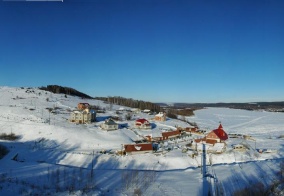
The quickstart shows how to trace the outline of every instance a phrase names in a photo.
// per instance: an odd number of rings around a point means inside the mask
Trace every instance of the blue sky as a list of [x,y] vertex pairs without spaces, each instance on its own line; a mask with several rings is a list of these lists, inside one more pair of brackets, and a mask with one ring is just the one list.
[[83,0],[79,1],[71,0],[62,2],[0,2],[0,86],[30,86],[35,87],[55,84],[71,87],[93,96],[119,96],[156,102],[239,102],[262,101],[284,101],[283,85],[284,81],[284,0],[223,0],[209,1],[129,0]]

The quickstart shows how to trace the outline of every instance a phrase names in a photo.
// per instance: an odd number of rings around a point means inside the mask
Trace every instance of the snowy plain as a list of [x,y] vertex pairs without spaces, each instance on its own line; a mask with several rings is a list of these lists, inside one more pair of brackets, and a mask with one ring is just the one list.
[[[0,87],[0,133],[21,135],[19,140],[13,141],[0,140],[0,144],[6,146],[10,152],[0,160],[0,195],[119,195],[131,195],[135,194],[152,195],[201,195],[203,188],[201,170],[201,154],[194,158],[190,157],[190,152],[182,153],[182,147],[192,139],[202,137],[197,135],[193,135],[177,142],[172,151],[162,153],[119,156],[114,154],[115,151],[120,150],[123,144],[128,144],[146,135],[158,136],[166,129],[175,129],[176,126],[187,127],[187,123],[178,120],[170,119],[164,122],[155,122],[152,115],[141,113],[134,114],[132,120],[118,122],[122,124],[128,123],[129,128],[124,128],[114,131],[105,131],[100,128],[100,124],[108,117],[116,114],[115,110],[122,106],[114,105],[111,111],[109,106],[101,101],[84,99],[77,97],[55,94],[34,88]],[[195,111],[195,115],[186,119],[191,122],[196,122],[200,128],[209,131],[217,128],[220,122],[228,134],[250,135],[252,139],[247,141],[242,138],[228,138],[226,152],[221,154],[208,154],[208,166],[210,159],[212,166],[208,167],[208,172],[215,175],[224,195],[231,195],[236,191],[243,188],[260,179],[267,185],[276,180],[280,162],[284,155],[284,123],[284,113],[278,113],[259,111],[251,111],[222,108],[208,108]],[[106,112],[97,114],[97,122],[85,125],[78,125],[69,122],[70,111],[74,110],[79,102],[85,102],[105,108]],[[134,122],[136,118],[146,118],[154,125],[152,130],[138,130],[133,128]],[[250,148],[244,152],[234,151],[231,147],[236,144],[244,144]],[[272,149],[274,153],[258,153],[256,149]],[[54,113],[49,113],[47,108],[57,108]],[[17,155],[17,161],[11,160]],[[104,154],[100,151],[113,152]]]

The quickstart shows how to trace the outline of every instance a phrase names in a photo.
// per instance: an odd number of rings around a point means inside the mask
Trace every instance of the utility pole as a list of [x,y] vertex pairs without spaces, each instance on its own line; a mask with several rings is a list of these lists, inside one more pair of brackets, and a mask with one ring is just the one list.
[[255,141],[255,151],[256,149],[256,139]]
[[203,194],[201,195],[206,196],[210,195],[208,183],[206,173],[207,175],[206,166],[206,149],[205,144],[202,144],[203,149],[202,152],[203,152],[201,158],[202,156],[201,166],[202,170],[203,186]]
[[49,111],[49,126],[50,124],[50,109]]
[[93,149],[92,158],[91,171],[91,178],[93,182],[93,166],[94,162],[93,164],[94,156],[94,151]]

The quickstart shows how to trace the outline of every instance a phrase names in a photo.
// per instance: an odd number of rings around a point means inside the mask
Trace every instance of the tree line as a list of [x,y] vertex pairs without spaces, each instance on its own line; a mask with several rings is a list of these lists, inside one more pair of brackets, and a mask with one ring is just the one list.
[[113,96],[115,97],[95,97],[95,99],[101,100],[105,102],[106,103],[110,104],[114,104],[129,107],[134,108],[138,108],[142,110],[147,109],[151,110],[153,112],[160,112],[161,110],[160,106],[151,102],[144,101],[140,100],[135,100],[131,98],[126,98],[118,96]]

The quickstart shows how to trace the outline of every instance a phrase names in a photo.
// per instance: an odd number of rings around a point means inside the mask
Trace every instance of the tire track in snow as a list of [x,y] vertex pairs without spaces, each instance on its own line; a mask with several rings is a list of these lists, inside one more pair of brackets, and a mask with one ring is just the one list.
[[229,126],[230,129],[232,129],[246,126],[247,125],[252,124],[266,117],[267,117],[267,115],[265,116],[259,117],[254,119],[247,122],[242,123],[235,125]]

